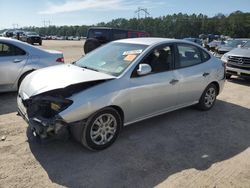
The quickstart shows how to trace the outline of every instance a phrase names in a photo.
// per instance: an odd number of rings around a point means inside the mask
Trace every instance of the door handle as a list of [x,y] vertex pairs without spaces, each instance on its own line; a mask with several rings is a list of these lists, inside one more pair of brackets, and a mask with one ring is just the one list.
[[178,81],[179,83],[179,80],[173,79],[169,82],[169,83],[173,85],[175,85]]
[[14,63],[18,63],[22,61],[22,59],[14,59],[13,61]]
[[211,73],[204,72],[202,76],[205,77],[209,75]]

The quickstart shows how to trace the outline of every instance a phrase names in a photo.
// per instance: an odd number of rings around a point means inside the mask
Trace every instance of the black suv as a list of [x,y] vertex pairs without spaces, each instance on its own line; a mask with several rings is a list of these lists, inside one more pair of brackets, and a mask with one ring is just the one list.
[[149,35],[147,32],[141,31],[128,30],[124,29],[119,29],[103,27],[92,27],[88,29],[86,40],[83,49],[84,47],[84,50],[85,54],[95,49],[103,44],[116,40],[120,39],[131,38],[145,37],[149,37]]
[[24,42],[26,42],[33,45],[35,43],[39,43],[37,44],[42,45],[42,40],[40,36],[35,32],[25,32],[24,34],[20,36],[20,40]]

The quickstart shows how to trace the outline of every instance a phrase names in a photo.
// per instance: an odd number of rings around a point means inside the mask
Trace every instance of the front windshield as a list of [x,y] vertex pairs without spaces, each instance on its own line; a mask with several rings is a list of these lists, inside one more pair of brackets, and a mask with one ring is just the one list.
[[242,40],[228,40],[225,45],[227,47],[231,47],[235,48],[239,45],[243,44],[245,42]]
[[250,48],[250,41],[249,41],[245,43],[242,47],[245,48]]
[[134,44],[124,43],[113,42],[103,46],[86,55],[86,56],[82,58],[75,63],[75,65],[85,68],[109,74],[114,76],[118,76],[137,58],[147,47],[147,45]]
[[27,32],[27,35],[39,35],[35,32]]

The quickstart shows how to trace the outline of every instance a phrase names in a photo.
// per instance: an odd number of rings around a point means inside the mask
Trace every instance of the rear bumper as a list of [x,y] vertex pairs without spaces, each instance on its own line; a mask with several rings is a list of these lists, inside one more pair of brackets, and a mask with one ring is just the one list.
[[238,68],[232,67],[230,67],[226,66],[226,73],[233,75],[242,76],[250,77],[250,70],[246,70]]
[[33,43],[39,43],[43,40],[40,38],[32,37],[28,39],[30,40],[29,41]]

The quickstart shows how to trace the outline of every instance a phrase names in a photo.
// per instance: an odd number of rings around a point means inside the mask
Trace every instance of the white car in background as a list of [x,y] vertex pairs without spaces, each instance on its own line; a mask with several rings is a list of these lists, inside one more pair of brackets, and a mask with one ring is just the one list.
[[15,91],[17,90],[20,84],[24,77],[33,71],[42,68],[63,63],[64,63],[63,53],[58,51],[46,50],[41,49],[20,41],[13,39],[2,37],[0,37],[0,92]]

